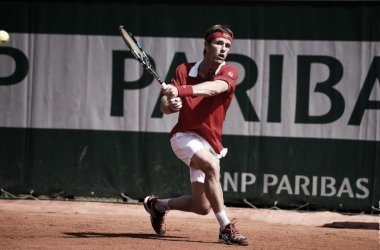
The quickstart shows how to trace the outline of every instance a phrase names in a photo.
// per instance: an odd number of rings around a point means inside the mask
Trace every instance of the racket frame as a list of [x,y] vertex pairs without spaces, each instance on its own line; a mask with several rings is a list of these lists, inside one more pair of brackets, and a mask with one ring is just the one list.
[[132,34],[132,33],[128,31],[121,25],[119,28],[120,33],[124,41],[134,56],[147,71],[161,84],[165,84],[165,83],[155,70],[152,65],[148,57],[145,52]]

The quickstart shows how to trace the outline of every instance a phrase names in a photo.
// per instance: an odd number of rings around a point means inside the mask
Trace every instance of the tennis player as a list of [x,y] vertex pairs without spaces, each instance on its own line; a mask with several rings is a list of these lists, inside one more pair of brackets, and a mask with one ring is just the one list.
[[[237,68],[225,62],[231,47],[233,37],[233,33],[228,27],[221,25],[214,25],[206,31],[203,51],[204,57],[202,61],[191,63],[185,63],[178,66],[171,84],[161,87],[162,96],[160,110],[165,114],[179,113],[178,123],[174,127],[170,133],[172,150],[190,169],[190,176],[192,191],[192,196],[185,195],[177,198],[161,199],[157,197],[149,196],[144,199],[144,207],[150,215],[152,226],[157,234],[162,235],[166,233],[165,217],[169,210],[179,210],[204,215],[208,214],[212,208],[220,225],[219,237],[218,242],[227,244],[248,245],[249,240],[241,234],[235,227],[236,219],[229,220],[224,209],[224,201],[222,188],[220,182],[220,166],[219,159],[225,156],[228,150],[221,145],[221,137],[224,119],[233,97],[238,76]],[[176,102],[172,97],[180,97]]]

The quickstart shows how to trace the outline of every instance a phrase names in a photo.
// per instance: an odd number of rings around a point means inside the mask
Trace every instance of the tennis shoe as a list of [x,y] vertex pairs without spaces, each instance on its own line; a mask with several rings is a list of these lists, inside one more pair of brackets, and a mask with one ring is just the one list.
[[230,224],[229,224],[222,230],[220,230],[218,242],[221,243],[232,245],[237,245],[246,246],[249,244],[249,240],[247,238],[240,234],[238,230],[236,229],[235,224],[237,221],[237,219],[235,218],[231,220]]
[[148,196],[146,196],[143,203],[145,209],[150,215],[151,224],[155,232],[159,235],[164,235],[166,232],[166,228],[165,221],[166,213],[161,213],[156,210],[155,205],[157,201],[158,197]]

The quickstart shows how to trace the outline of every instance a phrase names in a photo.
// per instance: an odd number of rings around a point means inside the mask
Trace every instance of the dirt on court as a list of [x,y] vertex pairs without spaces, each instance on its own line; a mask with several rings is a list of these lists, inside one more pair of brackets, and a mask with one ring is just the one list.
[[169,211],[167,219],[167,234],[163,236],[157,236],[151,227],[148,215],[141,204],[125,204],[69,201],[19,200],[0,200],[0,249],[139,249],[272,249],[380,249],[379,215],[345,215],[329,212],[316,212],[312,213],[276,210],[271,210],[243,208],[227,208],[227,213],[230,218],[237,218],[237,227],[242,234],[250,239],[249,247],[224,245],[216,243],[218,235],[218,225],[212,212],[206,216],[201,216],[175,211]]

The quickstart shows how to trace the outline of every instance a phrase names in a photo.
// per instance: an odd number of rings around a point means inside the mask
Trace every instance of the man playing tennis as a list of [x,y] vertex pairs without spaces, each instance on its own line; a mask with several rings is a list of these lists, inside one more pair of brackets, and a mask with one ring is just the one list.
[[[204,46],[204,59],[196,63],[185,63],[178,66],[171,85],[162,86],[161,91],[163,95],[160,110],[166,114],[171,114],[179,111],[178,123],[174,127],[170,133],[171,139],[171,145],[174,152],[190,169],[190,174],[192,194],[170,199],[158,199],[158,197],[149,196],[144,199],[144,207],[150,215],[152,225],[156,233],[162,235],[166,233],[165,217],[168,210],[179,210],[204,215],[208,214],[212,208],[220,225],[219,242],[229,244],[248,245],[248,239],[239,233],[235,226],[236,219],[229,220],[224,209],[224,201],[222,188],[220,182],[220,168],[219,159],[225,156],[228,150],[221,145],[221,137],[224,119],[233,97],[238,75],[237,68],[225,62],[232,43],[233,33],[228,27],[221,25],[214,25],[206,31]],[[181,97],[177,101],[172,97]]]

